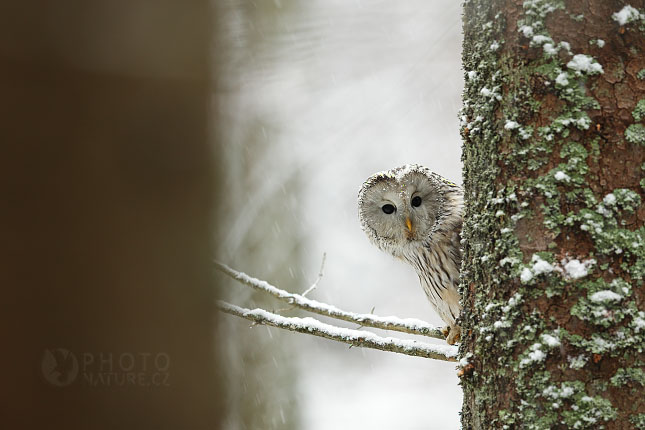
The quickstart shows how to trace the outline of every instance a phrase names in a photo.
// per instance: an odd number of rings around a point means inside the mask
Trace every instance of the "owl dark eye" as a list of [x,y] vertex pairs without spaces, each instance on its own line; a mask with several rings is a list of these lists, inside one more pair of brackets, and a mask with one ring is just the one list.
[[422,201],[421,197],[417,196],[416,195],[413,199],[412,197],[411,203],[413,207],[418,207],[421,205]]
[[383,206],[382,207],[382,211],[386,214],[392,214],[397,209],[391,204],[387,204]]

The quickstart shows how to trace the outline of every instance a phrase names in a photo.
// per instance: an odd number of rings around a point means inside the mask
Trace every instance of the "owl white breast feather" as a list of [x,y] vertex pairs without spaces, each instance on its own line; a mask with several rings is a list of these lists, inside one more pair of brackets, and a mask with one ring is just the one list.
[[358,198],[359,216],[362,228],[372,243],[382,250],[412,265],[431,304],[442,319],[448,326],[445,331],[448,343],[453,344],[459,340],[460,328],[457,323],[461,310],[458,291],[459,273],[461,262],[460,236],[462,224],[463,192],[460,187],[422,166],[412,164],[377,173],[369,177],[361,187]]

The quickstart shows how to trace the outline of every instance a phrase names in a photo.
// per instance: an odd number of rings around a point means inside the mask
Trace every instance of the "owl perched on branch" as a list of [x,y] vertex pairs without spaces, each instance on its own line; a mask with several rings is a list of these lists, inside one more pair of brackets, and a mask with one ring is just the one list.
[[450,345],[460,340],[460,327],[456,324],[461,310],[458,287],[461,259],[460,236],[462,225],[463,193],[461,188],[426,168],[418,165],[405,165],[390,170],[377,173],[368,178],[360,189],[358,198],[359,218],[363,229],[372,243],[382,250],[412,265],[419,276],[421,284],[431,304],[442,319],[448,326],[444,332]]

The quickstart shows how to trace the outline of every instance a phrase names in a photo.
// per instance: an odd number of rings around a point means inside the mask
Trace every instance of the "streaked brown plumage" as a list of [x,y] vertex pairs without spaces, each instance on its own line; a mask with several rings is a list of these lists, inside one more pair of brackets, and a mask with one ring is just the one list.
[[459,273],[461,262],[460,234],[462,225],[463,195],[461,188],[420,165],[405,165],[386,171],[377,173],[368,178],[359,191],[359,218],[363,229],[372,243],[382,250],[412,265],[420,278],[420,282],[431,304],[448,327],[446,331],[447,343],[454,343],[459,339],[460,331],[457,321],[461,311],[458,291]]

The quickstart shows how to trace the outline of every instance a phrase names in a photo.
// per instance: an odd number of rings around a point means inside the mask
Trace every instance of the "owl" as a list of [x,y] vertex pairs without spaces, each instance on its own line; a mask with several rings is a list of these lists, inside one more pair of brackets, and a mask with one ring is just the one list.
[[461,310],[458,288],[461,259],[460,236],[462,225],[463,193],[460,187],[422,166],[412,164],[373,174],[363,183],[358,196],[359,218],[362,228],[372,243],[380,249],[411,265],[419,276],[420,282],[433,308],[447,325],[444,334],[448,343],[453,344],[460,339],[460,327],[456,324]]

